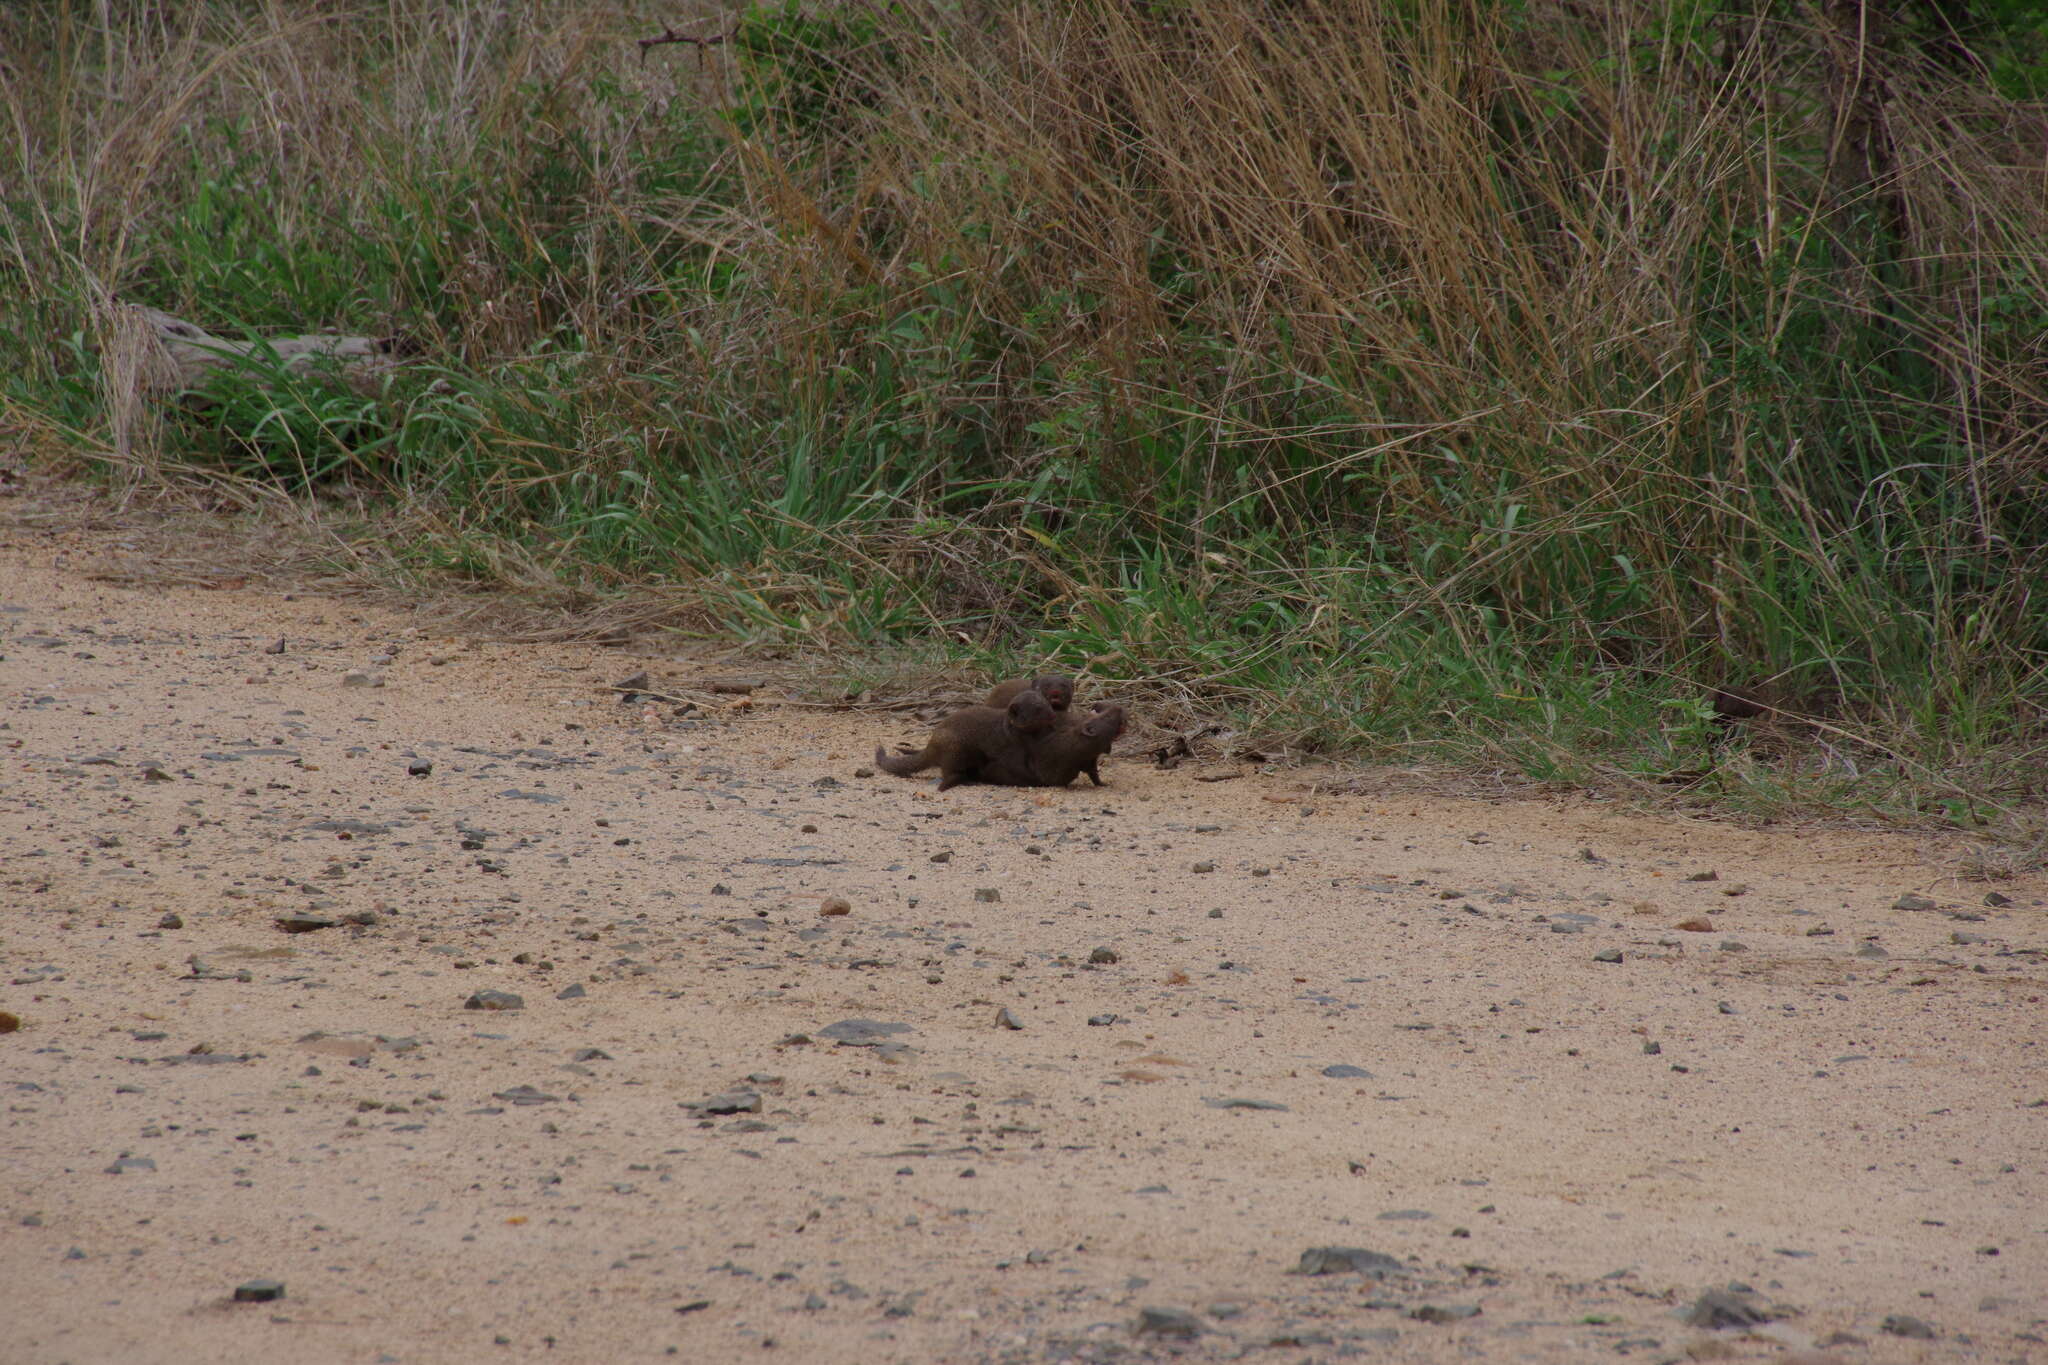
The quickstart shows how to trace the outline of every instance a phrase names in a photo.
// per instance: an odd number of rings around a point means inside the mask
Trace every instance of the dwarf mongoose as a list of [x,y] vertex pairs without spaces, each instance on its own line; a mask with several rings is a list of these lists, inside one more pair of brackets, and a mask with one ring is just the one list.
[[1074,679],[1059,675],[1047,675],[1035,678],[1019,678],[1007,680],[996,685],[984,700],[984,705],[996,708],[1005,708],[1021,693],[1028,690],[1036,691],[1044,697],[1055,712],[1066,712],[1072,700],[1075,688]]
[[1095,786],[1104,785],[1097,768],[1099,757],[1108,752],[1125,727],[1125,711],[1118,705],[1100,702],[1086,718],[1071,712],[1059,717],[1057,723],[1046,733],[1026,737],[1006,751],[995,754],[983,766],[980,779],[990,783],[1025,786],[1065,786],[1078,774],[1086,772]]
[[1022,770],[1027,763],[1024,746],[1053,729],[1054,711],[1043,696],[1027,689],[1014,697],[1004,709],[973,705],[947,716],[936,725],[923,750],[914,754],[890,755],[879,745],[874,759],[878,767],[893,774],[907,776],[937,765],[941,773],[938,789],[944,791],[960,783],[982,777],[985,769]]

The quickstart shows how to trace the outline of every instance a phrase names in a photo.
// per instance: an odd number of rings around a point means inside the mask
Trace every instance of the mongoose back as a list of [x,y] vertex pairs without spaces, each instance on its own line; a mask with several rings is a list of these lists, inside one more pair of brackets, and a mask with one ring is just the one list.
[[1045,675],[1035,678],[1019,678],[1007,680],[996,685],[984,700],[984,705],[996,708],[1006,708],[1017,696],[1028,690],[1039,692],[1056,712],[1066,712],[1071,703],[1075,688],[1074,679],[1059,675]]
[[1025,745],[1053,729],[1054,712],[1043,696],[1027,689],[1012,699],[1004,709],[973,705],[947,716],[936,725],[923,750],[914,754],[891,755],[878,745],[875,756],[876,765],[891,774],[909,776],[935,766],[940,769],[939,791],[982,777],[985,769],[1017,770],[1028,763]]

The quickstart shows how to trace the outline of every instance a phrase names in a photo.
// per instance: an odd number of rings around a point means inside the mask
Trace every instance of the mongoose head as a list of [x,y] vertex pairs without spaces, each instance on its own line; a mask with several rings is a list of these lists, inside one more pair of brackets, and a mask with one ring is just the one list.
[[1043,734],[1051,729],[1055,721],[1055,710],[1046,696],[1035,690],[1025,690],[1009,703],[1006,714],[1009,726],[1020,733],[1030,735]]
[[1033,679],[1031,689],[1041,694],[1054,712],[1064,712],[1070,707],[1075,688],[1074,679],[1059,675],[1046,675]]
[[1123,733],[1126,723],[1125,711],[1122,706],[1111,703],[1097,703],[1089,720],[1083,723],[1082,732],[1100,742],[1106,750],[1113,741]]

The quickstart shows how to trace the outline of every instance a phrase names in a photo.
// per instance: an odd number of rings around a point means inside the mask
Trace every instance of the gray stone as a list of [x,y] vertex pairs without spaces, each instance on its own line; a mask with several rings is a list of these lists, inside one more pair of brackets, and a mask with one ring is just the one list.
[[1887,1334],[1904,1338],[1931,1340],[1939,1335],[1931,1325],[1914,1316],[1905,1314],[1888,1315],[1881,1323],[1881,1330]]
[[1142,1335],[1155,1335],[1187,1339],[1199,1336],[1203,1330],[1197,1316],[1183,1309],[1160,1307],[1147,1307],[1142,1309],[1134,1331]]
[[1099,946],[1091,951],[1088,961],[1092,964],[1113,964],[1120,961],[1120,956],[1115,950],[1106,946]]
[[1684,1315],[1684,1321],[1690,1326],[1712,1329],[1755,1326],[1772,1320],[1775,1315],[1750,1294],[1729,1289],[1711,1289],[1702,1293]]
[[1469,1319],[1480,1315],[1482,1309],[1477,1305],[1462,1304],[1458,1305],[1422,1305],[1409,1312],[1407,1316],[1413,1320],[1440,1325]]
[[283,1282],[272,1279],[252,1279],[236,1287],[232,1294],[235,1302],[272,1302],[285,1297],[285,1286]]
[[475,992],[465,1001],[464,1008],[472,1010],[518,1010],[524,1007],[523,997],[513,993],[488,989]]
[[156,1163],[150,1158],[121,1157],[105,1168],[105,1173],[119,1175],[133,1171],[144,1172],[153,1172],[157,1169]]
[[333,927],[341,922],[336,918],[304,912],[294,912],[276,917],[274,922],[277,927],[288,933],[305,933]]
[[494,1092],[494,1098],[519,1106],[527,1106],[558,1102],[559,1097],[545,1093],[529,1085],[522,1084],[503,1092]]
[[1390,1255],[1358,1247],[1324,1246],[1305,1248],[1298,1264],[1291,1273],[1310,1276],[1353,1272],[1362,1273],[1379,1280],[1404,1269],[1401,1261]]
[[1220,1109],[1232,1109],[1288,1111],[1288,1106],[1278,1102],[1251,1098],[1231,1097],[1220,1098],[1204,1097],[1203,1102],[1210,1107]]
[[1597,963],[1616,964],[1623,962],[1623,956],[1621,950],[1614,948],[1608,948],[1595,954],[1592,960]]
[[1374,1079],[1374,1074],[1363,1068],[1347,1064],[1334,1064],[1323,1069],[1321,1074],[1326,1077],[1338,1079]]
[[852,1045],[873,1045],[892,1035],[912,1031],[912,1026],[904,1023],[876,1021],[862,1018],[852,1018],[835,1022],[819,1030],[816,1036]]
[[1022,1030],[1025,1026],[1012,1010],[1007,1007],[1002,1007],[999,1011],[995,1020],[998,1027],[1008,1030]]
[[415,758],[408,763],[406,771],[409,776],[420,777],[429,776],[433,771],[433,765],[431,761],[421,758]]

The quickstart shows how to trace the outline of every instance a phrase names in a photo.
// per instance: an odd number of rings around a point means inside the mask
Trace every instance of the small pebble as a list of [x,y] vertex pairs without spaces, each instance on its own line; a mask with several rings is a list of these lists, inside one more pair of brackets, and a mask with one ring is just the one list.
[[840,897],[827,897],[822,900],[819,910],[820,917],[833,917],[850,915],[852,908],[849,901]]
[[158,928],[169,930],[181,929],[184,925],[182,917],[173,911],[162,916],[158,922]]
[[281,1299],[286,1295],[283,1282],[272,1279],[254,1279],[237,1286],[233,1292],[233,1299],[237,1302],[269,1302]]
[[464,1003],[464,1009],[498,1011],[523,1009],[524,1004],[522,996],[508,992],[488,989],[475,992]]

